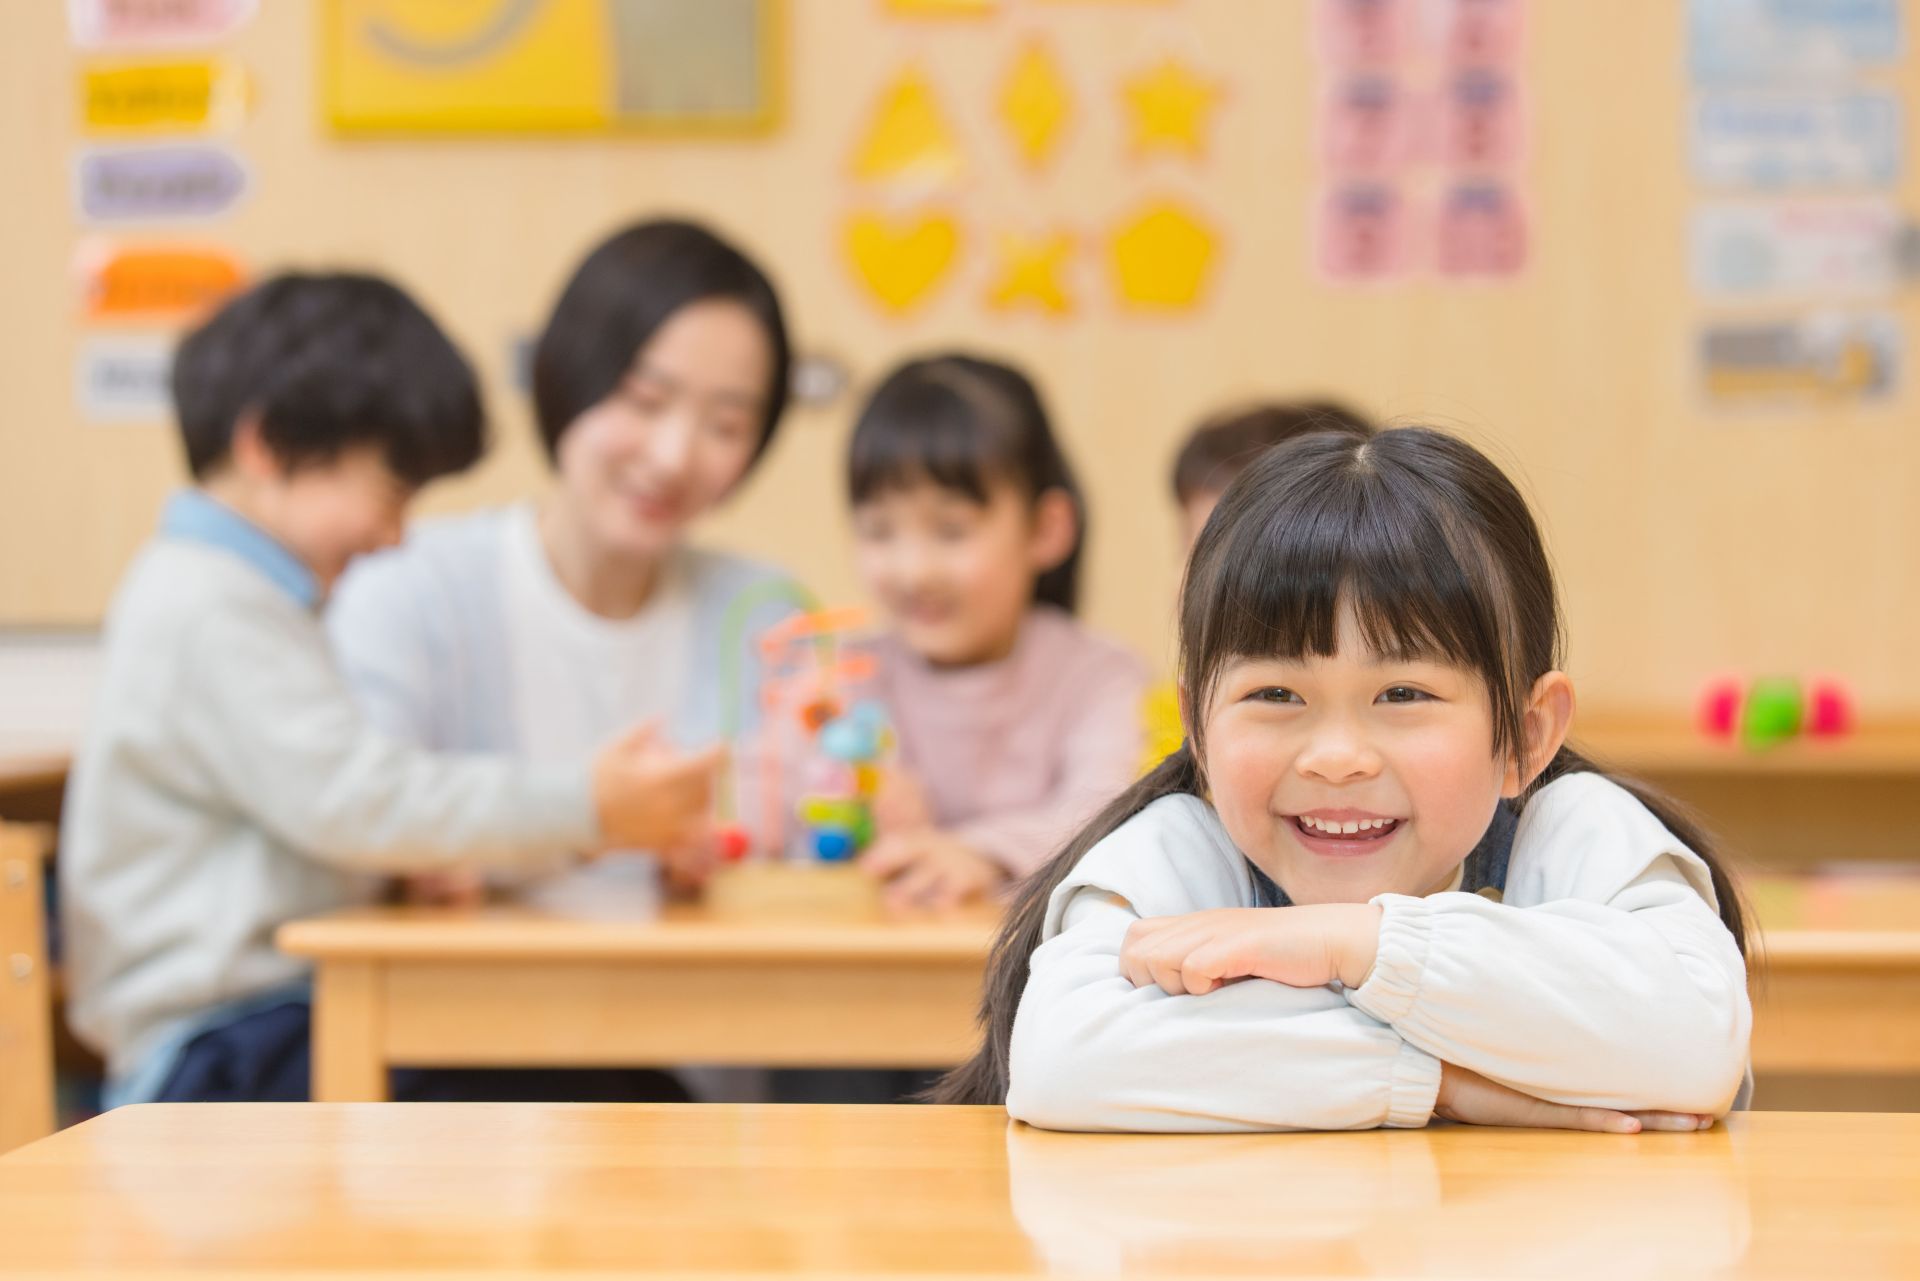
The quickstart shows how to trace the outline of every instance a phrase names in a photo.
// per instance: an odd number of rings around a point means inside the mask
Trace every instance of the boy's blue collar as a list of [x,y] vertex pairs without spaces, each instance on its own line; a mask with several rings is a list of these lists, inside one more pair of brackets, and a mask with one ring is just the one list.
[[186,489],[170,497],[164,510],[158,531],[164,537],[184,539],[218,547],[241,558],[306,609],[316,609],[321,595],[318,577],[289,550],[256,525],[199,489]]

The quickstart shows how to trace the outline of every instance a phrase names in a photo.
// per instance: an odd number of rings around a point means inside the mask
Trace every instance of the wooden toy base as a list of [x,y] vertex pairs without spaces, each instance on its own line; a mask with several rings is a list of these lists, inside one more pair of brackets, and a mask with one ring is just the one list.
[[839,919],[874,919],[882,915],[879,884],[852,865],[827,865],[774,862],[749,862],[717,870],[706,890],[705,899],[709,912],[716,917],[821,917]]

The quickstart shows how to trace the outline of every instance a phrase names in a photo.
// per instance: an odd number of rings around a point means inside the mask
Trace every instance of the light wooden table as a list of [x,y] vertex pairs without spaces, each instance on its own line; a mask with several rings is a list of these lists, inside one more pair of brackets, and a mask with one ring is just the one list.
[[997,918],[987,910],[944,919],[812,916],[800,921],[719,920],[697,907],[674,907],[653,922],[582,921],[509,907],[470,912],[409,908],[363,909],[288,924],[277,935],[281,948],[316,962],[313,1098],[329,1103],[386,1099],[388,1066],[665,1065],[687,1063],[805,1067],[941,1067],[959,1061],[972,1049],[983,962]]
[[1920,923],[1913,929],[1904,931],[1785,930],[1766,933],[1752,993],[1755,1015],[1751,1055],[1756,1072],[1920,1074]]
[[119,1110],[0,1159],[0,1267],[57,1275],[474,1276],[635,1275],[651,1277],[1013,1277],[1039,1274],[1413,1276],[1916,1276],[1920,1264],[1920,1115],[1747,1113],[1708,1133],[1627,1137],[1450,1127],[1334,1134],[1227,1136],[1057,1135],[1009,1124],[999,1109],[676,1106],[671,1105],[153,1105]]
[[[715,920],[695,908],[672,909],[658,922],[618,923],[566,920],[511,907],[472,912],[394,908],[356,910],[290,924],[279,933],[281,947],[316,962],[314,1098],[327,1103],[387,1099],[386,1068],[405,1066],[568,1066],[703,1063],[782,1066],[948,1066],[961,1060],[974,1046],[974,1016],[994,920],[985,912],[949,921],[750,922]],[[1771,932],[1755,992],[1754,1067],[1761,1072],[1920,1072],[1920,928],[1912,931],[1794,930]]]

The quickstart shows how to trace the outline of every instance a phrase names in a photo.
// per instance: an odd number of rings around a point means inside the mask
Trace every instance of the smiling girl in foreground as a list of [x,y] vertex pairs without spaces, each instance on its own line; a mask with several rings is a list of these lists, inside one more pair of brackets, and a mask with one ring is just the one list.
[[1702,834],[1655,799],[1600,773],[1564,745],[1573,707],[1552,577],[1535,523],[1511,482],[1471,446],[1432,431],[1405,428],[1369,439],[1316,435],[1274,449],[1231,486],[1197,542],[1183,588],[1180,635],[1188,743],[1112,804],[1025,886],[993,955],[985,1004],[986,1046],[938,1089],[941,1102],[1004,1102],[1012,1116],[1048,1128],[1162,1130],[1329,1129],[1424,1125],[1433,1115],[1467,1122],[1608,1130],[1697,1129],[1733,1105],[1745,1072],[1750,1021],[1740,909]]

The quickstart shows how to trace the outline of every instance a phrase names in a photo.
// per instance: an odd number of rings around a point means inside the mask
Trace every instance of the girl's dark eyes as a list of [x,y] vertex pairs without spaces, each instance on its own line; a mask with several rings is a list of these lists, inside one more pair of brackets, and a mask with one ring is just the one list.
[[1394,686],[1383,691],[1379,697],[1379,701],[1390,703],[1410,703],[1427,700],[1432,697],[1424,691],[1404,686]]
[[1276,704],[1297,703],[1303,701],[1296,693],[1283,687],[1265,687],[1254,691],[1248,696],[1251,701]]

